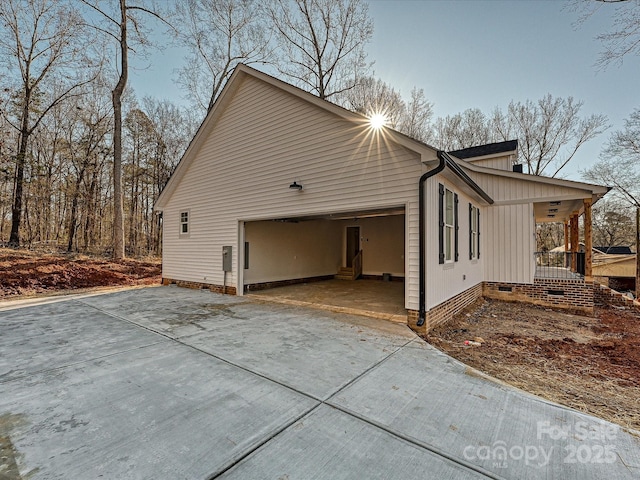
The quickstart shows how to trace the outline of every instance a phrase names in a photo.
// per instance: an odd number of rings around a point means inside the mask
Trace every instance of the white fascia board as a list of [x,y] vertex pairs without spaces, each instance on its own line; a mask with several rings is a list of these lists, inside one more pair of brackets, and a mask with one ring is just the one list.
[[479,166],[468,162],[460,161],[458,163],[460,167],[470,170],[474,172],[515,179],[531,182],[564,187],[591,192],[594,196],[601,197],[609,191],[610,187],[569,180],[561,179],[502,170]]

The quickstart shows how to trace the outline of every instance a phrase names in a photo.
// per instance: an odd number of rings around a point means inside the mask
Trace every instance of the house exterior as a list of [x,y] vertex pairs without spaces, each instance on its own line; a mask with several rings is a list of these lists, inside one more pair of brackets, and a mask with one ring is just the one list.
[[[594,256],[593,265],[593,276],[599,282],[617,291],[628,291],[635,292],[636,288],[636,271],[637,265],[636,258],[636,254],[632,253],[600,253]],[[603,250],[605,251],[615,251],[625,252],[630,251],[628,247],[621,247],[618,249]]]
[[323,100],[247,66],[239,65],[204,121],[155,205],[163,220],[163,282],[240,295],[256,289],[304,281],[333,278],[342,268],[355,268],[359,261],[363,277],[403,279],[408,322],[413,328],[430,329],[483,295],[586,310],[593,309],[593,284],[589,274],[579,280],[536,278],[535,239],[536,222],[563,221],[573,236],[578,234],[577,216],[583,214],[590,227],[590,206],[607,192],[606,187],[513,172],[518,142],[509,142],[445,153],[388,128],[374,129],[367,118]]

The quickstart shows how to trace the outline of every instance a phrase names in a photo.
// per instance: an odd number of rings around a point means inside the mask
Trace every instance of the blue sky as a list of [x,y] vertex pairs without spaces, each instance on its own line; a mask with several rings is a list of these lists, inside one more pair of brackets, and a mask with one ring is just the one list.
[[[610,132],[621,127],[634,108],[640,107],[638,83],[640,79],[640,57],[627,57],[622,66],[611,66],[605,70],[598,70],[594,65],[602,48],[595,35],[611,30],[611,17],[608,11],[616,7],[607,4],[581,25],[576,25],[578,14],[565,8],[567,2],[555,0],[423,0],[403,1],[371,0],[368,4],[375,28],[373,39],[368,48],[369,59],[374,62],[375,74],[407,96],[413,86],[423,88],[428,99],[433,102],[436,117],[458,113],[468,108],[478,108],[489,114],[497,105],[505,109],[510,101],[536,100],[548,93],[584,101],[583,114],[602,113],[608,116],[612,127],[609,131],[586,145],[563,173],[567,178],[580,179],[579,170],[590,165],[595,161]],[[173,70],[182,64],[183,51],[168,47],[164,52],[154,54],[146,61],[136,63],[150,68],[131,72],[131,84],[139,97],[146,95],[178,101],[184,94],[173,82]]]

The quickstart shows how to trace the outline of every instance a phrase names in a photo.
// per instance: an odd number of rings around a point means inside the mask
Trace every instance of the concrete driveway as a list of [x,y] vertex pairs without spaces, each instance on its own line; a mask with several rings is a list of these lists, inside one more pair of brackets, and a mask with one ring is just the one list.
[[468,478],[631,479],[640,477],[640,440],[611,424],[544,401],[487,379],[427,345],[406,327],[383,321],[291,306],[266,304],[241,298],[172,287],[157,287],[102,295],[79,297],[20,308],[0,306],[0,479],[92,479],[96,478],[171,479],[329,479],[352,478],[418,479]]

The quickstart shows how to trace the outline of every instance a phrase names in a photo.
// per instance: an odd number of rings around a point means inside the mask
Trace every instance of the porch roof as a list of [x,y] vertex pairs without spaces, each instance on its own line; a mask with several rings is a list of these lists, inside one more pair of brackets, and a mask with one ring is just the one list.
[[568,180],[533,175],[489,168],[476,165],[466,161],[461,160],[457,162],[481,188],[494,198],[495,205],[501,205],[533,203],[536,223],[551,223],[568,221],[572,214],[576,213],[582,214],[584,210],[584,199],[591,199],[594,204],[609,191],[610,187]]

